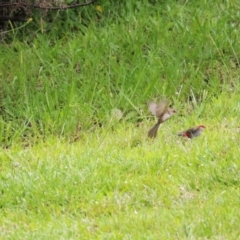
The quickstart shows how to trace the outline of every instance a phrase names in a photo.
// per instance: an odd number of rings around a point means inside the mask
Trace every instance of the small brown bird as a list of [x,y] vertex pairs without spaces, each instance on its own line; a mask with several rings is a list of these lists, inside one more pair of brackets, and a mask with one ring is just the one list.
[[153,102],[149,102],[148,105],[149,109],[153,115],[155,115],[158,119],[157,123],[148,131],[148,137],[152,138],[156,138],[159,126],[164,122],[169,119],[172,115],[176,113],[177,112],[173,109],[168,107],[168,101],[166,100],[162,100],[157,104]]
[[192,128],[190,128],[187,130],[179,133],[178,136],[181,136],[186,137],[190,139],[195,138],[193,137],[198,137],[206,127],[204,125],[200,125],[200,126]]

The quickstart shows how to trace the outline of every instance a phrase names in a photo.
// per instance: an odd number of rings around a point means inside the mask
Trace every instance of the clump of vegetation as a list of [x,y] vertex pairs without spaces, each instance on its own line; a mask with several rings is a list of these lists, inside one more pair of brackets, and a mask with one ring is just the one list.
[[36,14],[37,11],[33,11],[35,10],[39,10],[42,14],[47,12],[50,11],[56,11],[70,9],[87,6],[92,4],[98,0],[93,0],[86,2],[82,2],[82,3],[74,1],[69,0],[71,1],[52,0],[48,1],[44,0],[39,1],[37,0],[34,1],[26,0],[19,1],[15,0],[11,1],[5,0],[6,1],[1,1],[0,6],[0,14],[1,12],[0,21],[2,22],[10,20],[10,21],[19,22],[24,21],[28,18],[33,16],[32,15]]

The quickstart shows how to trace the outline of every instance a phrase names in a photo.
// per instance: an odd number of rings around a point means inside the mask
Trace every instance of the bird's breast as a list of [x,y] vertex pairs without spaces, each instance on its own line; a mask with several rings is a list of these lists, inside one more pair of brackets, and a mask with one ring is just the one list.
[[165,113],[162,117],[162,122],[163,122],[170,118],[171,115],[169,113]]

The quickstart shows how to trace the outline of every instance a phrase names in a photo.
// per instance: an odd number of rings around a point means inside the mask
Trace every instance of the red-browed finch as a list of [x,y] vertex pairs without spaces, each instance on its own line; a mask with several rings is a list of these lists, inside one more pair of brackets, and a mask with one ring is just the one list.
[[206,127],[204,125],[200,125],[200,126],[192,128],[190,128],[187,130],[179,133],[178,136],[181,136],[186,137],[192,139],[190,138],[198,137]]

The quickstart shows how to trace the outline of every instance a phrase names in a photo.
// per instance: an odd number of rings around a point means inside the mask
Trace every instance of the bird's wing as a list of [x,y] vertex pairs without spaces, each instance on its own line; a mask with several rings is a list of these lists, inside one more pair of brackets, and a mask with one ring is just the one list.
[[182,132],[178,133],[178,136],[185,136],[191,138],[194,133],[197,129],[195,126],[194,128],[190,128]]
[[157,104],[156,109],[156,113],[155,115],[159,118],[161,118],[166,111],[167,111],[168,107],[168,101],[166,100],[162,100]]
[[186,130],[184,135],[185,135],[191,138],[194,137],[194,133],[199,129],[196,127],[192,127],[194,128],[190,128]]
[[157,104],[153,102],[149,102],[148,105],[148,107],[151,113],[156,116]]
[[190,128],[185,131],[187,135],[188,134],[192,135],[197,129],[196,127],[195,127],[191,128]]

